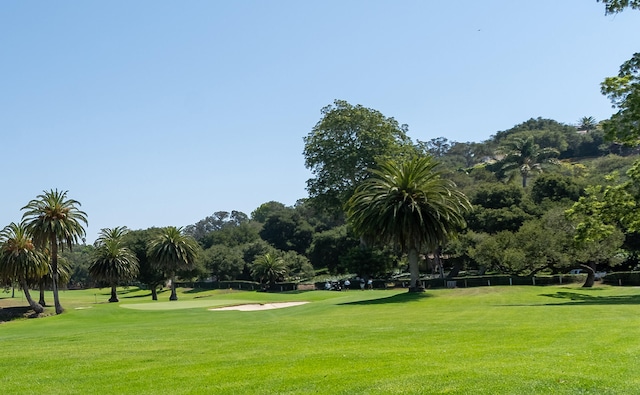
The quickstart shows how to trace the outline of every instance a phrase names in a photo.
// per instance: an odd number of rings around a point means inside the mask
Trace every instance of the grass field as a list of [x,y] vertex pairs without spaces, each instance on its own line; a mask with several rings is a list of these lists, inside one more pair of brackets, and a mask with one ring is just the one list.
[[[0,362],[0,389],[3,394],[160,394],[441,394],[640,394],[640,379],[636,373],[640,362],[640,288],[520,287],[515,286],[433,290],[419,295],[398,291],[313,291],[275,294],[251,292],[182,290],[178,302],[168,302],[168,293],[162,293],[158,302],[150,301],[149,291],[121,290],[119,304],[108,304],[108,290],[67,291],[60,294],[66,312],[60,316],[14,320],[0,325],[0,344],[4,355]],[[213,307],[246,303],[265,303],[303,300],[311,302],[300,306],[266,311],[209,311]],[[0,298],[0,306],[25,305],[19,296]]]

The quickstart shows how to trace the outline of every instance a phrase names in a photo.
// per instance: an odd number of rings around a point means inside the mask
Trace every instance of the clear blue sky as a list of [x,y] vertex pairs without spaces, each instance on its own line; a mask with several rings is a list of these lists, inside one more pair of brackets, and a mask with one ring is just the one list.
[[262,203],[273,200],[289,205],[306,196],[305,182],[311,175],[304,165],[302,140],[320,119],[320,109],[337,98],[372,108],[409,125],[410,138],[424,140],[442,136],[454,141],[481,141],[532,117],[545,117],[572,124],[585,115],[604,120],[613,112],[607,99],[599,93],[599,82],[617,73],[619,65],[639,50],[640,12],[632,10],[606,17],[603,6],[594,0],[382,1],[162,1],[35,1],[3,0],[0,5],[0,142],[3,167],[0,200],[0,227],[21,219],[21,207],[44,190],[69,190],[68,196],[81,202],[89,217],[88,240],[92,242],[100,228],[125,225],[132,229],[191,224],[217,211],[239,210],[249,214]]

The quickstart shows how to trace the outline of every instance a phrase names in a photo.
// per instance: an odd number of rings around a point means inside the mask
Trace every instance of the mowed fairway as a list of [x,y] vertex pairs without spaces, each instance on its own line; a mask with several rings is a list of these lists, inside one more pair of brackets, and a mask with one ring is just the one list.
[[[106,304],[107,290],[67,291],[60,295],[66,312],[60,316],[12,321],[0,325],[0,344],[4,355],[0,362],[0,389],[3,394],[356,394],[640,394],[640,379],[636,371],[640,363],[640,288],[518,287],[514,286],[443,290],[433,290],[414,296],[403,291],[316,291],[274,294],[224,291],[182,292],[179,301],[168,303],[168,293],[161,293],[159,302],[152,302],[146,291],[122,290],[120,304]],[[296,307],[259,311],[209,311],[214,307],[247,303],[267,303],[309,301]],[[19,298],[1,298],[0,307],[21,302]]]

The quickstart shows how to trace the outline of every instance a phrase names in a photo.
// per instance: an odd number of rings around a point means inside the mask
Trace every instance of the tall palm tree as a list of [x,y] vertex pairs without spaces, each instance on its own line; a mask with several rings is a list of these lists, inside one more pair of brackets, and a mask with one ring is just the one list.
[[354,230],[367,240],[397,244],[408,256],[411,279],[410,291],[420,291],[418,260],[423,248],[433,251],[465,224],[464,215],[472,207],[464,194],[457,190],[454,184],[448,180],[442,178],[440,173],[434,170],[438,163],[430,155],[401,162],[392,160],[381,163],[377,170],[369,170],[373,175],[362,183],[348,202],[346,207],[349,220]]
[[35,277],[39,277],[45,274],[49,269],[45,255],[35,247],[30,236],[25,228],[24,224],[18,224],[12,223],[0,231],[0,276],[11,281],[17,281],[22,288],[25,296],[31,308],[38,314],[44,311],[43,306],[33,300],[29,289],[28,280]]
[[171,293],[170,300],[178,300],[176,292],[175,283],[176,272],[180,270],[188,270],[193,268],[198,252],[198,243],[190,236],[185,235],[180,228],[170,226],[163,229],[161,233],[150,242],[149,253],[151,259],[158,269],[170,275],[171,281]]
[[558,162],[552,157],[559,155],[559,151],[553,148],[541,148],[534,142],[533,135],[525,138],[514,137],[508,140],[499,147],[498,152],[506,156],[500,161],[503,163],[502,170],[512,178],[514,174],[519,173],[522,178],[522,187],[526,188],[529,177],[535,172],[542,172],[542,163],[549,163],[554,164]]
[[44,191],[24,207],[23,221],[25,221],[27,230],[32,234],[33,240],[38,247],[49,248],[51,262],[52,284],[56,314],[61,314],[64,310],[60,304],[58,290],[58,249],[62,250],[66,247],[71,250],[73,245],[78,243],[79,239],[84,237],[86,233],[82,224],[88,225],[86,213],[78,209],[81,204],[75,200],[67,198],[67,191],[62,192],[57,190]]
[[253,263],[251,271],[253,277],[260,281],[262,283],[266,281],[266,288],[269,289],[277,281],[285,276],[288,271],[287,266],[283,258],[274,255],[270,253],[258,256]]
[[94,252],[93,262],[89,268],[89,273],[95,280],[107,282],[111,289],[111,296],[108,302],[118,302],[116,288],[119,282],[132,279],[138,274],[139,268],[138,260],[134,253],[124,245],[123,237],[129,230],[125,227],[116,227],[112,229],[108,228],[102,229],[95,244],[96,248]]

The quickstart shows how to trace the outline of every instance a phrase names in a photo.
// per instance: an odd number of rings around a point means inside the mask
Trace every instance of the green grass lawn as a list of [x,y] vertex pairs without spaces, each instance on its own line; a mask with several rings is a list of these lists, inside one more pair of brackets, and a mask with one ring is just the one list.
[[[159,301],[152,302],[148,291],[120,290],[121,303],[107,304],[108,290],[65,291],[60,296],[66,310],[63,315],[34,319],[20,319],[0,324],[0,345],[4,355],[0,363],[0,387],[5,394],[117,394],[122,393],[153,394],[354,394],[627,394],[640,392],[637,368],[640,364],[640,288],[603,287],[584,289],[575,286],[525,287],[516,286],[433,290],[417,295],[399,291],[315,291],[277,294],[234,291],[183,291],[178,302],[168,302],[169,292],[161,293]],[[301,306],[265,311],[209,311],[212,307],[245,303],[266,303],[284,301],[309,301]],[[18,297],[0,299],[0,306],[25,305]]]

